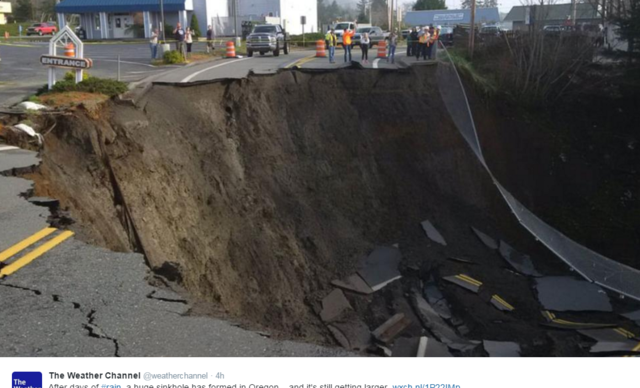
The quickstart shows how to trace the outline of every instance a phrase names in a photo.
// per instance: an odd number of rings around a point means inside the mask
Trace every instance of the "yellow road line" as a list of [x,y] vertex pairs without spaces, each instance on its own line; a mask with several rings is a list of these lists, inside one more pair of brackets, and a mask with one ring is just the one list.
[[640,351],[640,341],[633,349],[632,351],[637,352],[635,351]]
[[462,280],[464,280],[479,287],[480,285],[481,287],[483,283],[464,274],[458,274],[460,275],[456,275],[456,277]]
[[621,328],[615,328],[614,331],[623,336],[627,338],[634,338],[635,336],[632,332],[625,330],[627,329]]
[[493,298],[499,303],[505,307],[511,310],[515,310],[515,308],[503,299],[497,295],[493,295]]
[[14,245],[1,253],[0,254],[0,262],[4,261],[21,251],[56,231],[58,229],[52,228],[45,228],[36,233],[24,240]]
[[314,53],[314,55],[303,58],[297,61],[286,66],[284,67],[287,68],[291,68],[295,66],[301,66],[307,63],[316,58]]
[[31,262],[58,245],[70,237],[74,235],[74,233],[70,231],[65,231],[52,239],[43,244],[29,253],[7,266],[0,270],[0,278],[4,276],[10,275]]

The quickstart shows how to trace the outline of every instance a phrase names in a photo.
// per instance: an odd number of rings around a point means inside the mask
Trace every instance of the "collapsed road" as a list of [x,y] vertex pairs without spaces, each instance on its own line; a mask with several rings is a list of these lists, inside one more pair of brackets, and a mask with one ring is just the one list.
[[[77,110],[70,116],[61,116],[46,139],[40,168],[23,176],[35,182],[34,196],[58,199],[61,209],[49,219],[53,225],[72,218],[71,229],[79,240],[108,248],[95,263],[73,253],[89,247],[75,239],[2,281],[3,293],[50,295],[71,303],[90,336],[104,340],[120,354],[123,344],[147,344],[140,354],[173,355],[170,342],[160,343],[161,329],[137,340],[142,322],[158,322],[157,310],[167,310],[179,322],[190,320],[187,331],[170,339],[185,342],[221,330],[207,326],[214,316],[240,320],[255,330],[268,330],[272,336],[384,355],[411,356],[489,355],[498,356],[586,355],[590,352],[629,353],[638,352],[638,329],[629,318],[640,306],[581,279],[521,227],[475,151],[460,133],[460,123],[440,95],[435,65],[380,73],[355,67],[336,71],[288,71],[209,83],[154,85],[134,102],[109,102],[96,111]],[[104,290],[94,294],[64,269],[83,264],[105,276]],[[34,279],[51,278],[51,290],[32,287]],[[141,306],[149,320],[123,312]],[[343,354],[305,344],[321,355]],[[131,251],[138,252],[135,272],[129,269]],[[119,282],[124,275],[137,277],[123,288]],[[102,300],[111,311],[93,307],[96,299]],[[154,274],[144,283],[147,272],[142,256]],[[29,354],[29,350],[14,346],[15,354]],[[161,284],[177,291],[155,289]],[[58,265],[49,267],[59,254]],[[105,256],[121,256],[120,262]],[[56,354],[69,355],[70,348]]]

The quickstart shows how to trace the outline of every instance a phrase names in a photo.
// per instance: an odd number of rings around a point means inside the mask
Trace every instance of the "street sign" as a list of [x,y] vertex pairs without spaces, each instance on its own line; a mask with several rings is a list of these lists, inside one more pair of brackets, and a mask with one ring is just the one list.
[[48,55],[42,55],[40,59],[41,64],[45,66],[49,66],[65,68],[74,69],[88,69],[92,67],[92,62],[90,59],[82,58],[68,57],[64,57]]
[[301,16],[301,25],[306,25],[306,16]]

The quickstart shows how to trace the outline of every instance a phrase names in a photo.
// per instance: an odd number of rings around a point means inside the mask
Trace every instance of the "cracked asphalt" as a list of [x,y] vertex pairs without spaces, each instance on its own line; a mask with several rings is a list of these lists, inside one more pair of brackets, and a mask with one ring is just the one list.
[[[309,344],[271,339],[215,318],[192,316],[187,314],[191,307],[181,296],[170,290],[151,286],[147,280],[152,276],[141,254],[118,253],[86,244],[74,238],[70,238],[11,275],[0,280],[0,345],[0,357],[29,356],[323,356],[343,356],[351,355],[338,348],[327,348]],[[32,183],[24,179],[0,175],[0,252],[32,235],[47,226],[48,209],[31,204],[21,194],[32,188]],[[15,168],[23,168],[38,162],[34,152],[20,151],[0,151],[0,174],[5,174]]]

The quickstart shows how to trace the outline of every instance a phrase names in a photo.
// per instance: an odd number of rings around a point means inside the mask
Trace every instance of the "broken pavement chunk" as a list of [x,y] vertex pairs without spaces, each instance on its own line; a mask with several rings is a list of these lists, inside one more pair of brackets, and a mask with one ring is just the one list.
[[464,352],[472,350],[478,346],[479,342],[467,340],[457,335],[451,327],[446,324],[446,323],[420,294],[416,290],[411,299],[416,313],[422,322],[424,326],[449,348]]
[[521,353],[521,349],[519,344],[512,342],[493,341],[483,340],[483,347],[490,357],[520,357]]
[[504,311],[513,311],[515,308],[498,295],[494,294],[490,300],[491,304],[499,310]]
[[351,310],[351,306],[341,290],[335,288],[331,293],[322,300],[322,305],[323,307],[320,315],[323,322],[330,322],[334,320],[339,317],[341,313],[347,310]]
[[402,254],[397,248],[391,247],[378,247],[366,258],[358,273],[366,283],[370,286],[373,291],[377,291],[401,277],[398,267],[402,258]]
[[427,301],[440,316],[442,318],[447,320],[452,318],[452,316],[448,303],[441,292],[438,288],[437,285],[433,279],[431,279],[425,283],[424,290],[424,295]]
[[342,280],[335,280],[330,283],[337,287],[348,290],[358,293],[367,295],[374,292],[368,284],[357,274],[354,274]]
[[443,279],[450,282],[460,286],[468,290],[477,294],[482,286],[482,282],[474,279],[464,274],[460,274],[458,275],[444,277]]
[[418,348],[416,353],[416,357],[452,357],[451,353],[450,353],[445,345],[437,341],[436,339],[424,336],[419,339]]
[[331,323],[326,326],[340,345],[346,349],[357,351],[366,349],[369,345],[371,335],[369,329],[365,323],[360,319],[355,311],[350,310]]
[[477,229],[473,227],[471,227],[471,228],[475,235],[479,238],[482,243],[490,249],[494,250],[498,250],[498,245],[497,240],[484,233]]
[[500,241],[499,251],[501,256],[512,266],[515,270],[524,275],[536,277],[542,276],[535,268],[531,259],[530,256],[521,253],[512,248],[511,246],[503,241]]
[[578,330],[579,333],[596,341],[601,342],[622,342],[627,341],[632,339],[635,340],[636,336],[634,333],[630,332],[623,328],[617,327],[615,328],[596,329],[590,330]]
[[612,312],[612,307],[609,298],[605,292],[596,284],[570,277],[555,276],[536,278],[536,287],[539,301],[543,305],[545,309],[555,311],[597,311]]
[[435,242],[444,246],[448,245],[447,244],[444,238],[429,220],[426,220],[421,223],[421,225],[425,232],[428,238]]
[[392,317],[372,332],[372,336],[377,340],[385,344],[392,342],[401,332],[411,325],[411,320],[402,313],[398,313]]
[[588,329],[597,329],[602,328],[615,327],[615,324],[595,323],[591,323],[575,322],[566,320],[559,318],[553,313],[549,311],[542,311],[542,315],[547,319],[548,323],[543,325],[557,328],[573,330]]
[[636,325],[639,325],[640,327],[640,310],[636,311],[623,314],[620,314],[624,317],[630,320],[635,321]]
[[595,344],[590,350],[591,353],[617,352],[640,352],[640,344],[636,341],[627,340],[623,342],[621,341],[611,341],[613,342],[605,341],[600,341]]

